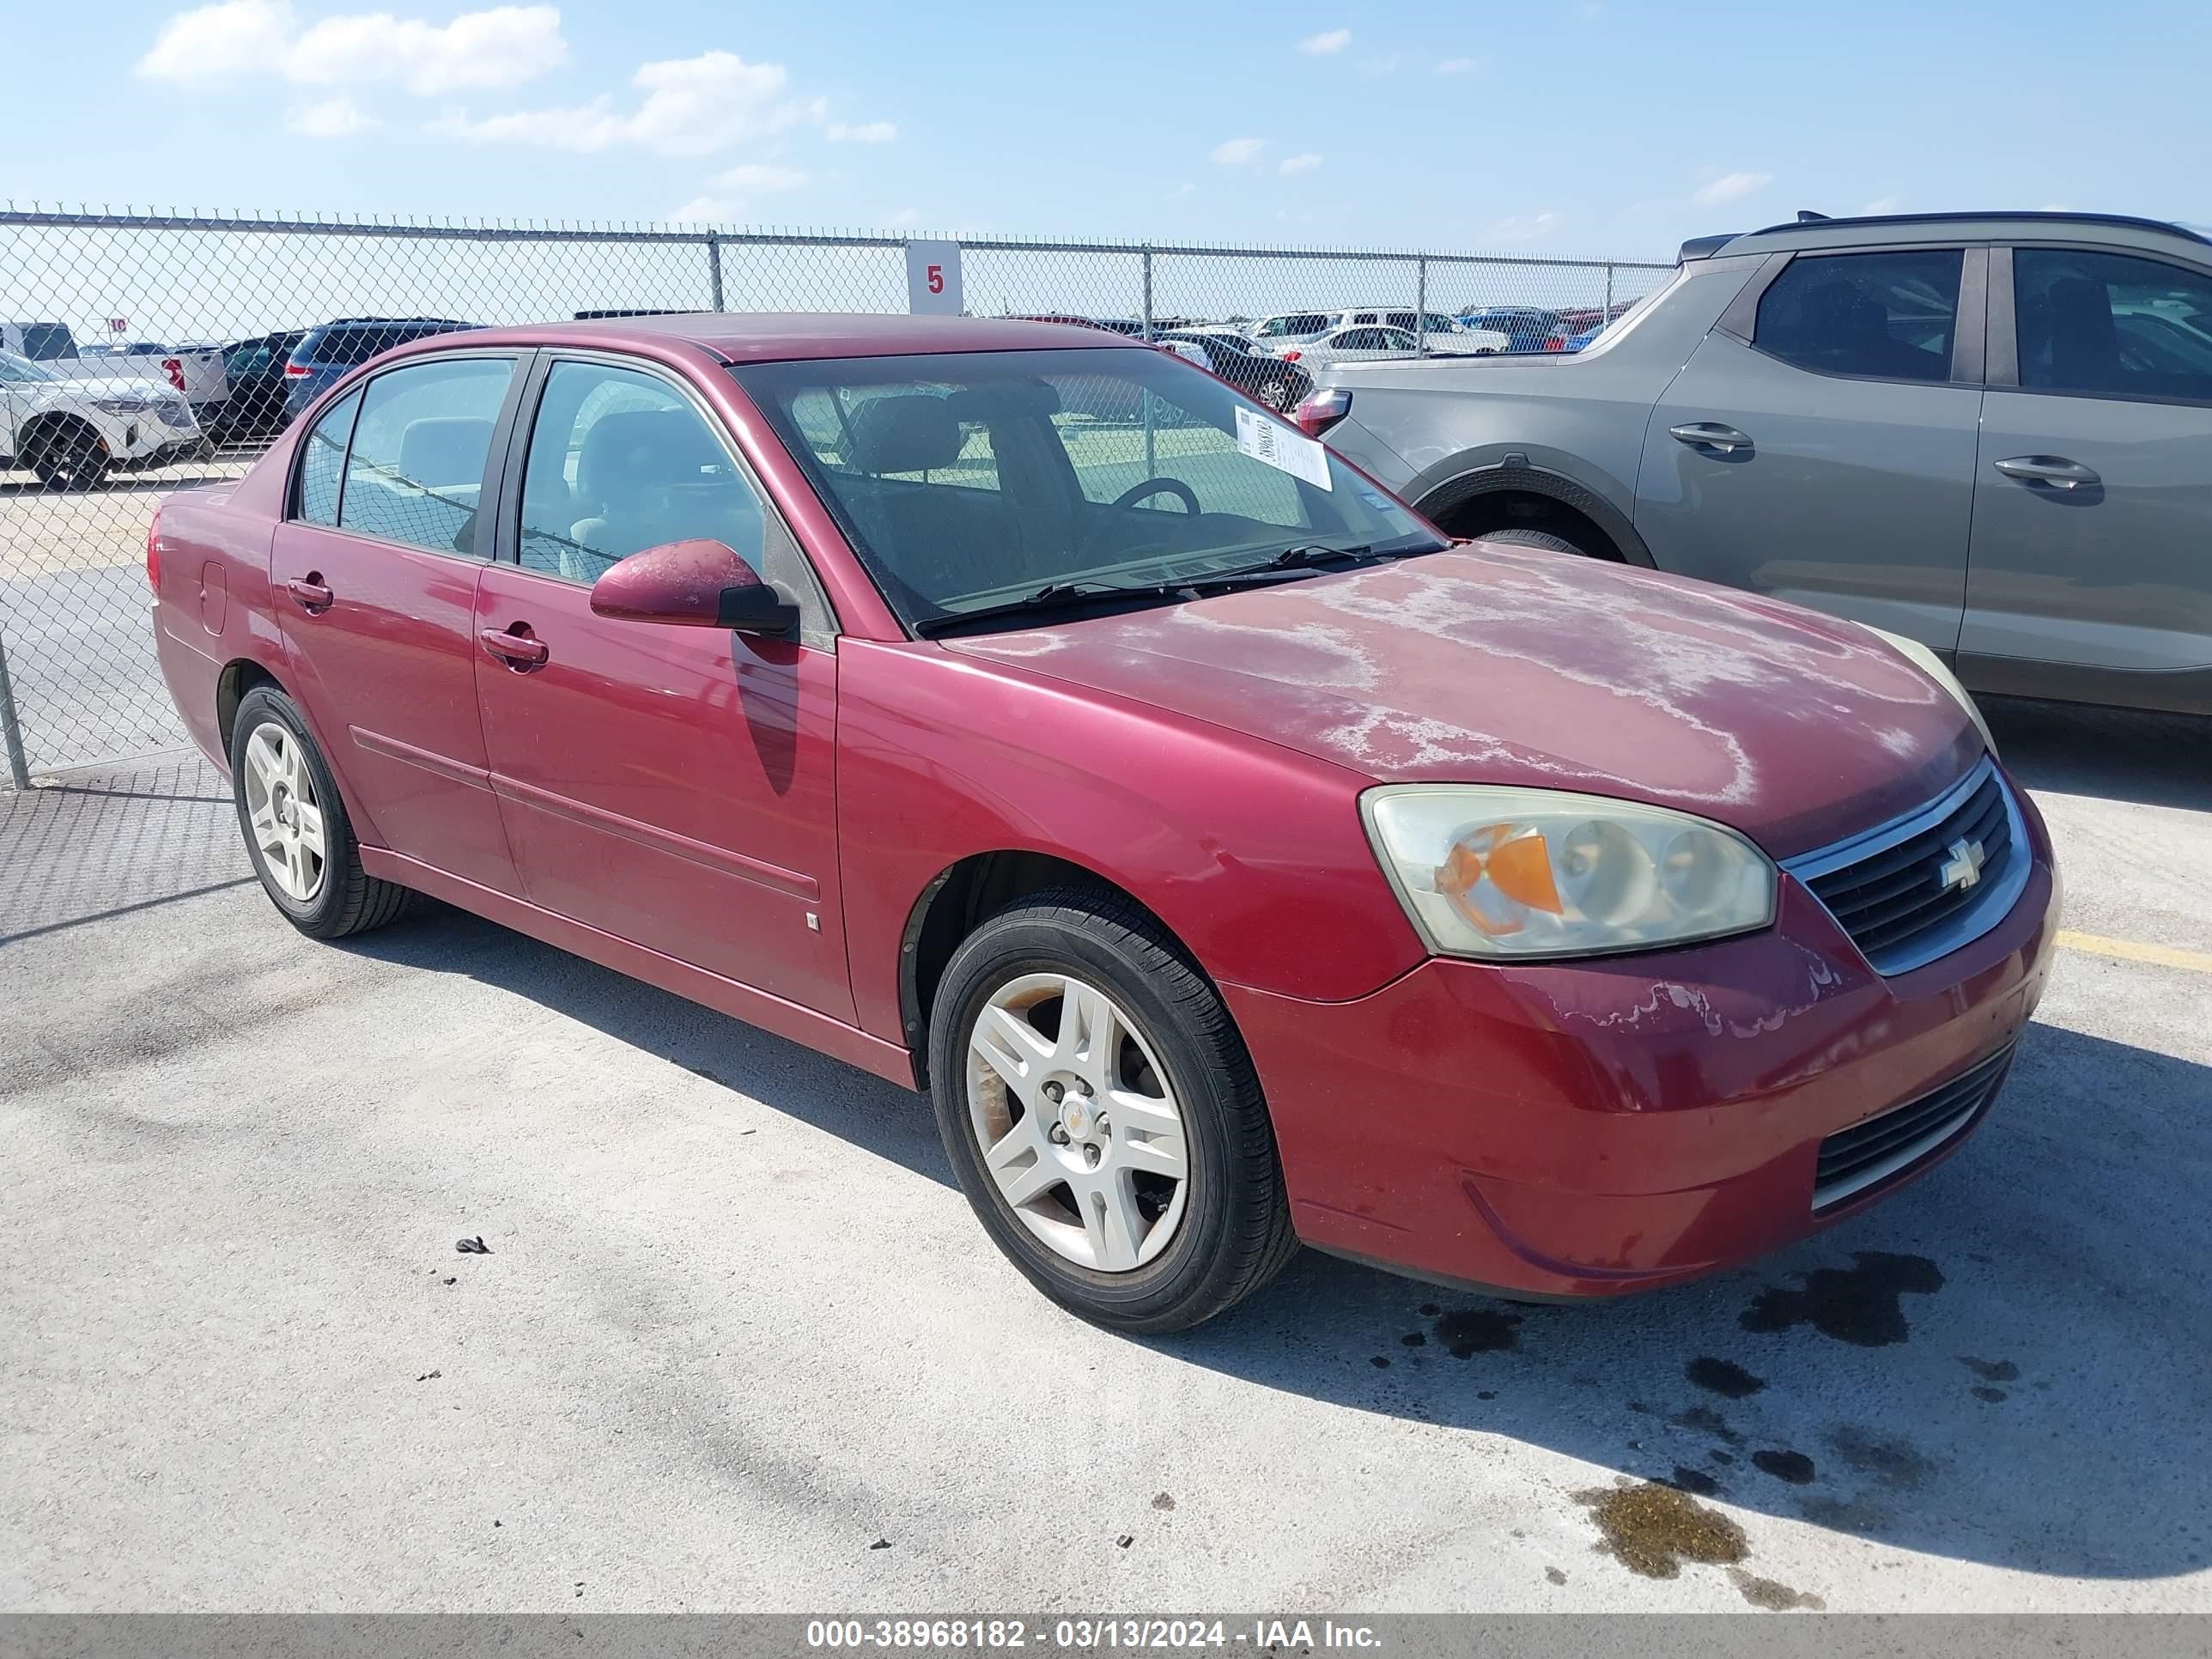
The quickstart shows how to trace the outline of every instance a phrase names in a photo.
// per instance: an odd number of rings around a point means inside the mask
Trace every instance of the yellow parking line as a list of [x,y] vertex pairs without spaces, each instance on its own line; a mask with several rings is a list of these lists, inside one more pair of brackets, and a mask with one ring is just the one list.
[[2212,975],[2212,954],[2151,944],[2095,936],[2062,929],[2056,938],[2060,946],[2120,959],[2131,960]]

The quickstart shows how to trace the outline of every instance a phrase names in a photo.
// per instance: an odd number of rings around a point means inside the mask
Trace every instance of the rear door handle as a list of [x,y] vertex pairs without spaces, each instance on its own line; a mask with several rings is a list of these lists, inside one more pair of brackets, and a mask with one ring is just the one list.
[[2010,477],[2025,482],[2045,483],[2062,489],[2073,489],[2100,483],[2100,475],[2090,468],[2059,456],[2035,455],[1998,459],[1993,464],[1997,471]]
[[286,584],[287,591],[304,608],[312,612],[328,609],[334,602],[334,591],[320,581],[319,573],[310,573],[307,577],[289,579]]
[[[526,632],[519,633],[498,629],[487,628],[480,630],[479,640],[489,653],[506,661],[511,667],[524,669],[544,665],[550,659],[550,650],[546,643]],[[526,629],[526,624],[516,623],[515,628]]]
[[1692,447],[1709,448],[1723,454],[1732,453],[1740,449],[1748,450],[1753,447],[1753,441],[1748,435],[1734,428],[1718,422],[1698,422],[1673,426],[1668,428],[1670,434],[1678,441]]

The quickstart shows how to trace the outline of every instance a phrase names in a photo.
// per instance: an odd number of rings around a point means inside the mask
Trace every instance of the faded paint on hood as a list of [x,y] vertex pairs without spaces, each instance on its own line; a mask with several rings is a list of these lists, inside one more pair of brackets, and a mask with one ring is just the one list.
[[1167,708],[1318,757],[1383,781],[1455,781],[1563,788],[1669,805],[1739,828],[1778,859],[1826,844],[1925,803],[1975,763],[1980,738],[1950,694],[1866,630],[1792,605],[1670,576],[1532,550],[1486,545],[1119,616],[1079,618],[1047,629],[946,640],[947,647]]

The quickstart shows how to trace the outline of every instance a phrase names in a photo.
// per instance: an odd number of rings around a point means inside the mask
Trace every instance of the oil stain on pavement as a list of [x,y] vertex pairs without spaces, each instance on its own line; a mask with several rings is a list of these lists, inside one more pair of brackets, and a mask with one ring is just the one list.
[[1729,1361],[1712,1357],[1702,1357],[1690,1362],[1685,1371],[1688,1380],[1700,1388],[1729,1399],[1743,1399],[1765,1388],[1765,1381]]
[[1851,1269],[1822,1268],[1796,1275],[1800,1287],[1767,1286],[1739,1316],[1742,1329],[1759,1334],[1780,1334],[1804,1323],[1834,1339],[1861,1346],[1881,1346],[1906,1341],[1910,1332],[1900,1298],[1905,1295],[1932,1295],[1942,1288],[1945,1278],[1935,1262],[1923,1256],[1879,1251],[1855,1251]]
[[1746,1534],[1735,1522],[1675,1486],[1644,1481],[1622,1486],[1591,1489],[1575,1494],[1577,1501],[1588,1506],[1604,1540],[1603,1547],[1638,1576],[1664,1579],[1677,1578],[1683,1561],[1730,1566],[1745,1559],[1749,1553]]
[[1522,1316],[1480,1308],[1462,1310],[1441,1315],[1433,1326],[1435,1336],[1454,1358],[1467,1359],[1478,1353],[1514,1350],[1518,1345]]

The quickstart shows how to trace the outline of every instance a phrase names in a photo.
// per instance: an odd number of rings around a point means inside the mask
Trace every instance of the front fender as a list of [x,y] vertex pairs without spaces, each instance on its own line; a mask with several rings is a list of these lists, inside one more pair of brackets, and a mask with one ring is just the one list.
[[1090,869],[1121,887],[1159,917],[1213,977],[1315,1000],[1340,1001],[1367,994],[1418,963],[1425,952],[1369,848],[1356,805],[1364,775],[1218,726],[922,642],[878,643],[846,638],[839,651],[838,830],[851,981],[862,1029],[902,1042],[900,956],[907,922],[924,890],[948,867],[980,852],[1036,852]]

